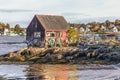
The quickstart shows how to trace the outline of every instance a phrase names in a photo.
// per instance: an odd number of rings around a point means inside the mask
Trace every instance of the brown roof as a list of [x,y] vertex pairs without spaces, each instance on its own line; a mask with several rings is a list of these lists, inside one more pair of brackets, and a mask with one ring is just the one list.
[[40,22],[46,30],[68,30],[68,24],[64,17],[63,16],[51,15],[36,15],[36,16]]
[[3,27],[4,26],[0,25],[0,29],[3,29]]

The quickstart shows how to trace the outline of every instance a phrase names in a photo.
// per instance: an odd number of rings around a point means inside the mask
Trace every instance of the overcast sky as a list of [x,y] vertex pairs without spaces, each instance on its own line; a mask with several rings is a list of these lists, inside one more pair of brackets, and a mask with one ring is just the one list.
[[62,15],[68,20],[66,21],[71,21],[71,22],[76,19],[92,18],[97,17],[103,17],[116,16],[120,16],[120,9],[119,11],[120,5],[120,0],[0,0],[0,22],[3,22],[8,23],[12,26],[14,26],[16,24],[20,24],[22,28],[23,27],[27,27],[28,24],[31,20],[35,14],[51,14]]

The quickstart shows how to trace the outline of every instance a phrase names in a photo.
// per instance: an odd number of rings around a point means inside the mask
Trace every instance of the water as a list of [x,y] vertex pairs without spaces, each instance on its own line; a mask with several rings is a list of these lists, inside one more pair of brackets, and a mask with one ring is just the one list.
[[[4,80],[120,80],[120,64],[112,65],[97,65],[93,64],[83,65],[64,65],[56,64],[58,65],[42,64],[37,64],[27,65],[27,63],[23,63],[25,64],[0,64],[0,75],[7,79]],[[0,55],[3,54],[5,54],[9,52],[17,50],[21,48],[26,47],[26,44],[0,44]],[[0,43],[3,42],[9,42],[11,41],[16,42],[21,42],[25,40],[25,38],[23,37],[0,37]]]
[[42,65],[38,64],[34,64],[32,65],[0,65],[0,75],[3,75],[5,78],[14,80],[18,79],[16,80],[113,80],[117,79],[119,80],[120,78],[120,69],[119,69],[120,67],[113,65],[105,65],[107,66],[103,65],[50,65],[40,64]]
[[[0,55],[9,53],[10,52],[18,50],[22,48],[26,47],[26,44],[22,43],[23,44],[0,44]],[[3,36],[5,37],[1,36],[0,37],[0,43],[11,42],[21,42],[25,41],[25,37],[18,37],[20,36],[13,37]]]

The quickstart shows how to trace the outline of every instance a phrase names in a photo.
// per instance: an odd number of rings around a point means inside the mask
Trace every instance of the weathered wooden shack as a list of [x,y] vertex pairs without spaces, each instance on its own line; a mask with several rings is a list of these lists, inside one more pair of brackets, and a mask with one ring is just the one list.
[[60,45],[61,43],[66,41],[67,39],[68,24],[64,17],[63,16],[53,15],[35,15],[31,22],[28,26],[26,30],[26,40],[28,41],[29,45],[32,45],[30,44],[39,46],[44,45]]

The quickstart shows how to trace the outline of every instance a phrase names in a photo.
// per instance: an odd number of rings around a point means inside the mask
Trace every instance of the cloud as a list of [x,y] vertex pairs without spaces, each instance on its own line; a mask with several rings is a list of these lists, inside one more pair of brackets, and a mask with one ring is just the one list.
[[65,12],[67,13],[62,13],[62,15],[67,16],[91,16],[89,15],[84,13],[80,13],[70,12]]
[[91,15],[83,13],[73,12],[68,12],[60,14],[62,15],[66,18],[68,22],[74,22],[81,19],[86,18],[90,18],[91,16]]
[[115,16],[119,16],[120,12],[118,9],[119,9],[120,5],[119,6],[120,0],[51,0],[53,1],[49,0],[0,0],[0,21],[9,23],[13,25],[13,24],[15,25],[16,23],[21,25],[24,24],[25,26],[28,25],[28,24],[35,14],[50,14],[63,15],[67,20],[72,22],[73,21],[81,19],[97,17]]
[[36,10],[31,10],[19,9],[0,9],[0,12],[10,13],[23,12],[39,12]]
[[30,20],[22,20],[18,21],[11,21],[10,24],[11,22],[10,26],[13,27],[17,24],[18,24],[22,27],[25,27],[26,28],[30,22],[28,21]]
[[25,12],[27,13],[23,12],[16,12],[18,13],[14,12],[10,13],[11,12],[6,13],[8,12],[2,13],[0,11],[0,17],[1,15],[0,20],[0,22],[8,23],[13,27],[15,26],[13,25],[19,24],[23,26],[21,27],[27,27],[27,26],[30,22],[36,13],[34,12]]

